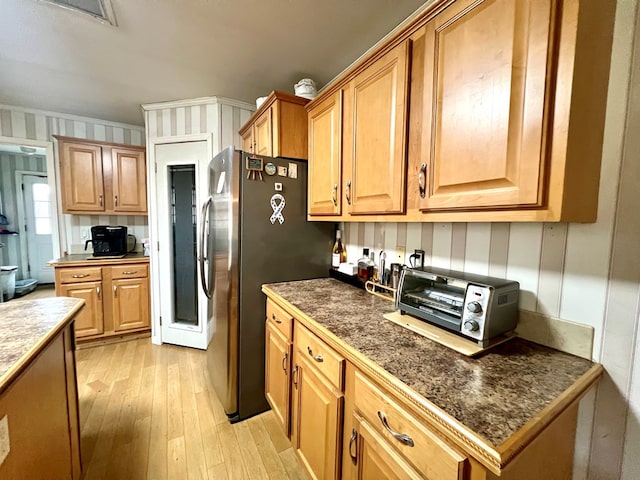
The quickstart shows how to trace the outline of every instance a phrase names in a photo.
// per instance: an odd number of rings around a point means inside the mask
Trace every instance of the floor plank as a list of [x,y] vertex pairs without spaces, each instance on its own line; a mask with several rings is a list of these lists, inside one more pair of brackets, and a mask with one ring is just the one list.
[[307,479],[287,439],[271,411],[233,425],[229,423],[220,402],[211,386],[207,372],[205,352],[168,345],[154,346],[149,339],[136,339],[130,341],[87,348],[76,352],[79,393],[84,480],[117,479],[137,480],[154,479],[202,479],[206,480],[253,479]]

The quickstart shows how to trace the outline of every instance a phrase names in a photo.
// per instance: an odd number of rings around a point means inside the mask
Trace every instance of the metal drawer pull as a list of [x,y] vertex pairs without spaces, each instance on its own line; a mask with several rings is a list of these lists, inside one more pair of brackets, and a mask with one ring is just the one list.
[[115,195],[115,205],[117,208],[118,204],[118,195]]
[[124,275],[132,275],[137,273],[137,271],[122,271],[121,273]]
[[115,284],[113,287],[114,295],[114,297],[117,297],[117,287]]
[[414,442],[412,438],[408,435],[399,433],[391,429],[387,421],[386,417],[384,413],[378,410],[378,416],[382,424],[389,433],[396,439],[405,445],[412,447],[414,446]]
[[279,318],[274,315],[276,314],[272,314],[272,318],[276,323],[281,324],[282,324],[282,320]]
[[288,352],[285,352],[285,353],[282,360],[282,369],[286,372],[287,372],[287,368]]
[[292,373],[292,381],[293,383],[296,387],[297,389],[298,381],[297,375],[298,373],[298,365],[296,365],[293,370]]
[[308,354],[317,362],[323,362],[323,360],[324,360],[322,355],[314,355],[312,350],[310,346],[308,346]]
[[[353,427],[349,443],[349,454],[351,458],[354,463],[357,463],[357,456],[358,458],[357,449],[357,444],[356,439],[357,441],[358,434],[357,430]],[[353,447],[355,444],[355,453],[353,453]]]
[[99,205],[102,206],[103,206],[103,195],[99,195]]
[[425,198],[426,194],[426,178],[427,164],[422,162],[418,176],[419,192],[421,198]]
[[99,287],[96,288],[97,292],[97,297],[99,301],[101,298],[101,288]]
[[89,274],[74,274],[73,273],[72,278],[83,278],[88,277],[91,275]]
[[337,183],[335,184],[334,185],[332,191],[332,199],[334,206],[337,206],[337,193],[338,187]]

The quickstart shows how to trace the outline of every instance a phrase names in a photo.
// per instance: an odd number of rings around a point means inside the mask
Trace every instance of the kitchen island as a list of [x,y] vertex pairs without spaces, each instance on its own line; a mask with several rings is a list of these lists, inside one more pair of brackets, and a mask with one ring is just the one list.
[[[327,348],[344,358],[344,419],[341,458],[342,468],[337,467],[338,477],[351,478],[357,457],[352,436],[357,436],[359,419],[368,408],[366,404],[358,409],[358,396],[367,395],[367,403],[380,397],[385,405],[399,405],[437,440],[443,442],[455,464],[455,475],[446,478],[494,478],[494,474],[507,478],[570,478],[578,401],[602,374],[602,366],[591,361],[516,338],[496,347],[475,358],[469,358],[385,319],[383,315],[394,310],[394,304],[333,279],[317,279],[265,285],[263,289],[267,296],[294,319],[293,342],[297,342],[295,324],[312,333]],[[411,456],[414,449],[402,446],[407,452],[410,467],[421,470]],[[294,359],[293,372],[301,363]],[[369,387],[380,395],[367,393]],[[403,426],[412,427],[405,420]]]
[[0,478],[14,479],[23,478],[71,479],[78,480],[81,475],[78,403],[75,363],[75,342],[73,332],[73,323],[76,316],[83,308],[84,300],[68,298],[47,298],[34,300],[20,300],[0,305],[0,415]]

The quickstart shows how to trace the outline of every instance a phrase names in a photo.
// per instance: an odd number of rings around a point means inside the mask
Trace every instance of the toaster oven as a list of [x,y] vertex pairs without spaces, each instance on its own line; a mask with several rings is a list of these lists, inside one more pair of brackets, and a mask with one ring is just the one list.
[[515,329],[518,317],[519,282],[432,267],[413,268],[405,268],[402,273],[396,297],[396,306],[402,314],[408,314],[456,333],[473,341],[483,348],[488,346],[492,338],[511,331]]

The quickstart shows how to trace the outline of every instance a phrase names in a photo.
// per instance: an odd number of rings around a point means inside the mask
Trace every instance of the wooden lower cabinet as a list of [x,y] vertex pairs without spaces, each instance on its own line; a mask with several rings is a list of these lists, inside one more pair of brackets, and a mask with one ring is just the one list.
[[315,480],[367,480],[390,479],[464,480],[565,480],[571,477],[578,405],[577,400],[559,412],[552,422],[542,427],[538,435],[516,451],[512,451],[518,433],[492,452],[499,463],[492,462],[485,450],[481,452],[472,444],[464,441],[464,426],[455,432],[418,407],[410,392],[387,378],[380,368],[340,341],[320,336],[315,326],[304,317],[300,321],[269,297],[267,301],[266,365],[266,396],[278,419],[290,436],[294,451],[310,477]]
[[4,419],[8,428],[10,445],[0,465],[0,479],[16,479],[79,480],[81,476],[80,445],[78,407],[74,344],[72,340],[72,329],[70,325],[53,338],[16,379],[0,395],[0,419]]
[[142,278],[128,279],[117,279],[112,281],[113,326],[115,332],[119,332],[142,328],[148,328],[150,324],[149,303],[149,281],[147,277]]
[[80,298],[85,300],[85,308],[76,316],[76,337],[99,335],[103,333],[104,329],[103,315],[102,286],[102,281],[95,282],[73,283],[60,285],[57,295],[75,298]]
[[114,264],[107,262],[100,264],[100,260],[90,260],[90,266],[75,264],[69,266],[54,262],[56,282],[56,295],[85,299],[86,304],[82,312],[77,316],[75,333],[78,340],[96,340],[129,333],[142,333],[150,330],[150,305],[148,264],[143,262]]
[[294,449],[309,474],[311,478],[319,480],[340,479],[340,458],[342,427],[343,394],[324,377],[300,351],[294,350],[294,361],[293,379],[292,440]]
[[266,344],[265,393],[267,400],[271,406],[276,418],[282,426],[287,436],[290,436],[290,400],[291,386],[289,373],[291,369],[291,342],[276,328],[269,321],[266,326]]

